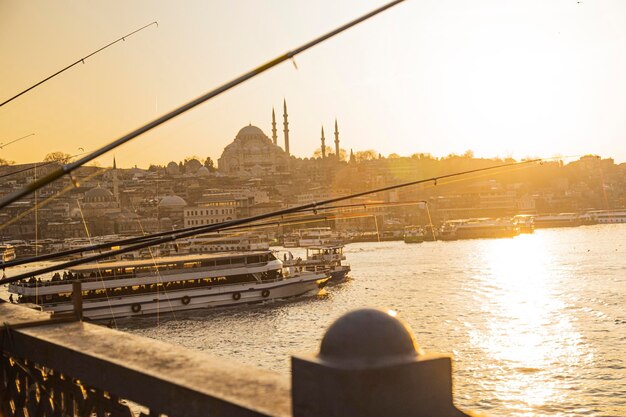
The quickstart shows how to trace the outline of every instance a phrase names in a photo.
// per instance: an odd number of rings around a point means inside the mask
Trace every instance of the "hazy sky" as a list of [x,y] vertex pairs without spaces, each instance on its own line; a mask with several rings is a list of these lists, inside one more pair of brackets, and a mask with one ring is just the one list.
[[[626,162],[626,2],[622,0],[489,1],[410,0],[296,58],[298,70],[289,62],[191,111],[114,152],[120,166],[165,163],[192,155],[218,157],[240,128],[250,122],[270,134],[271,109],[274,105],[281,120],[283,96],[289,104],[291,154],[309,157],[318,146],[322,123],[329,138],[335,115],[339,120],[342,148],[408,155],[420,151],[442,156],[471,149],[479,156],[539,156],[595,154]],[[251,0],[209,1],[51,1],[0,0],[0,102],[97,48],[156,19],[160,27],[151,27],[99,54],[0,109],[0,143],[33,133],[37,135],[0,150],[0,157],[19,162],[35,161],[56,150],[73,154],[102,145],[263,62],[384,3],[366,0],[270,1]],[[113,154],[100,160],[101,165],[110,165]]]

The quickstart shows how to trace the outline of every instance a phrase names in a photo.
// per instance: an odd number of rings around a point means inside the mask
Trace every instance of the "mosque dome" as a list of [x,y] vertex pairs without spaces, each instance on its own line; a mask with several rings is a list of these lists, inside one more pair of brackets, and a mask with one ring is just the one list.
[[114,201],[115,199],[114,195],[108,190],[99,185],[96,187],[91,189],[84,194],[84,202],[101,202]]
[[184,199],[178,196],[174,195],[170,196],[167,196],[163,197],[159,203],[159,207],[170,208],[182,207],[187,206],[187,204]]
[[250,124],[250,125],[246,126],[241,129],[240,130],[236,136],[238,137],[236,138],[241,138],[245,136],[257,136],[255,135],[265,136],[265,135],[261,129],[256,126],[254,126]]
[[201,176],[208,176],[210,175],[210,171],[205,167],[203,166],[197,170],[196,175]]
[[260,176],[268,175],[287,171],[287,166],[288,158],[285,152],[278,146],[258,127],[251,124],[240,129],[233,142],[227,145],[218,161],[218,166],[221,173],[228,175],[234,175],[240,177],[247,177],[251,175]]
[[167,165],[166,170],[166,172],[170,175],[178,175],[180,172],[180,168],[177,162],[172,161]]

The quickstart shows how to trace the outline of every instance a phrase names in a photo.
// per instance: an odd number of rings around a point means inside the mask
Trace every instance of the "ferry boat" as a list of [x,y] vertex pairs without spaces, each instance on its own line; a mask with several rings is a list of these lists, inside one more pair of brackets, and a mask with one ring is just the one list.
[[301,229],[299,232],[299,240],[298,245],[301,247],[317,246],[335,244],[339,243],[338,239],[331,229],[330,227],[319,227],[317,228],[313,228]]
[[249,233],[241,235],[235,236],[220,235],[219,233],[214,233],[200,236],[179,241],[179,251],[184,250],[182,253],[207,253],[227,251],[248,251],[269,250],[269,240],[266,235]]
[[545,228],[568,227],[574,227],[579,226],[583,223],[579,215],[575,213],[560,213],[556,215],[543,215],[534,217],[534,228]]
[[0,244],[0,260],[3,262],[8,262],[14,260],[16,257],[16,253],[15,248],[13,245],[9,244]]
[[626,210],[597,210],[589,211],[582,216],[592,220],[594,223],[603,224],[626,223]]
[[299,234],[295,233],[290,234],[283,237],[283,246],[287,248],[294,248],[299,246],[299,238],[300,238]]
[[405,226],[403,238],[405,243],[420,243],[424,241],[424,232],[422,228],[418,226]]
[[478,218],[476,219],[457,220],[444,223],[441,230],[440,236],[442,240],[470,239],[481,238],[496,238],[511,237],[519,235],[520,231],[515,222],[511,219],[502,219]]
[[93,264],[85,264],[69,268],[62,279],[57,273],[51,280],[41,281],[34,278],[9,285],[9,292],[18,295],[18,303],[34,303],[42,310],[55,314],[72,311],[72,282],[78,280],[82,283],[83,313],[86,318],[96,320],[171,312],[176,311],[246,304],[295,297],[317,291],[325,285],[330,278],[328,272],[315,270],[309,271],[296,265],[285,268],[271,251],[253,251],[165,257],[143,260],[118,261]]
[[331,277],[330,281],[334,283],[342,282],[351,270],[350,266],[341,262],[347,259],[343,253],[344,245],[327,245],[323,246],[313,246],[306,248],[306,259],[294,258],[290,251],[284,255],[284,262],[285,266],[302,267],[304,270],[313,272],[323,270],[327,272]]

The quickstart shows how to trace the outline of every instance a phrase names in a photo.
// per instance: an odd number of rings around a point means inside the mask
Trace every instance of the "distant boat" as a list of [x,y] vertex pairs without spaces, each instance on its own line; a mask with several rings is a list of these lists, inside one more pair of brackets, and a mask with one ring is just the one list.
[[290,252],[283,264],[288,267],[302,267],[305,271],[316,272],[323,271],[327,273],[331,276],[331,282],[336,283],[342,282],[351,270],[350,266],[341,262],[347,259],[343,253],[344,245],[325,245],[321,246],[313,246],[306,248],[306,259],[294,259]]
[[82,283],[84,317],[94,320],[161,313],[263,302],[269,300],[296,297],[322,289],[331,277],[327,272],[310,272],[294,266],[285,268],[271,251],[255,251],[165,257],[143,260],[119,261],[94,264],[84,264],[69,269],[68,277],[61,278],[58,274],[49,281],[40,281],[33,278],[9,285],[9,292],[18,295],[18,302],[34,304],[43,311],[49,311],[55,314],[72,311],[72,283],[77,280]]
[[403,238],[405,243],[420,243],[424,241],[424,236],[425,234],[423,229],[419,226],[405,226]]
[[594,224],[605,224],[626,223],[626,210],[593,210],[587,212],[581,216],[586,219],[590,219]]
[[299,230],[299,240],[298,245],[301,247],[328,245],[341,243],[338,237],[338,235],[333,232],[330,227],[320,227],[316,228],[308,228]]
[[560,213],[555,215],[542,215],[534,217],[534,224],[535,228],[545,228],[568,227],[574,227],[582,225],[582,220],[580,216],[576,213]]
[[2,260],[2,262],[8,262],[14,260],[16,257],[16,253],[15,248],[13,245],[9,244],[1,244],[0,247],[0,260]]
[[533,233],[535,228],[534,223],[534,216],[525,214],[520,215],[513,216],[513,220],[517,225],[519,227],[520,233]]
[[449,221],[443,224],[439,236],[441,240],[471,239],[480,238],[496,238],[513,237],[520,234],[520,230],[516,223],[511,219],[502,219],[478,218],[476,219],[469,219]]

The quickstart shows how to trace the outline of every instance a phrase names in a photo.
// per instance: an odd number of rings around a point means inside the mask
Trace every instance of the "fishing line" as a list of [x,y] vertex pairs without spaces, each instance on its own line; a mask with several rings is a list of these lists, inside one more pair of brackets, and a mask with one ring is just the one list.
[[404,1],[405,0],[395,0],[387,4],[311,41],[268,62],[230,81],[211,91],[192,100],[156,119],[121,137],[74,162],[69,163],[38,180],[31,183],[21,189],[0,198],[0,209],[5,206],[66,175],[88,162],[102,155],[172,119],[254,77],[299,54],[372,17]]
[[131,36],[136,33],[152,25],[156,24],[158,28],[158,23],[155,21],[140,28],[112,42],[89,54],[51,75],[33,85],[19,93],[1,103],[0,102],[0,107],[1,107],[24,94],[40,85],[57,76],[69,69],[82,62],[84,65],[85,60],[98,53],[121,41],[125,41],[126,38]]

